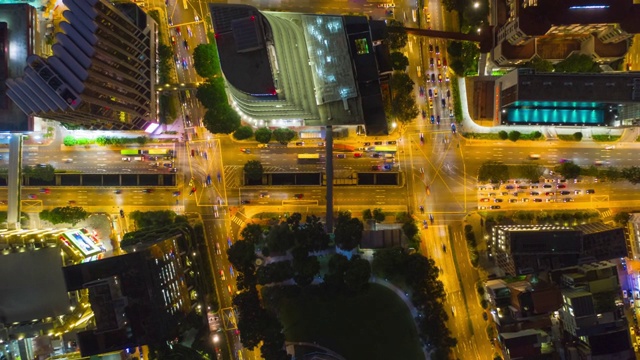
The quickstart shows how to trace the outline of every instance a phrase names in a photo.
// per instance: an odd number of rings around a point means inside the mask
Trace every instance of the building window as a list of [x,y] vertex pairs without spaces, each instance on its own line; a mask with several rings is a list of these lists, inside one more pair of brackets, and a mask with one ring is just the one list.
[[357,52],[358,55],[362,55],[367,54],[370,52],[367,40],[366,38],[362,38],[360,39],[356,39],[355,41]]

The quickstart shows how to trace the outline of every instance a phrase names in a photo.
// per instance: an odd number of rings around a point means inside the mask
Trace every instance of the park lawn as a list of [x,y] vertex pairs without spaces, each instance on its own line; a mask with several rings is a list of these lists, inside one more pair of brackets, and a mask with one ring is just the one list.
[[316,343],[331,349],[347,359],[399,359],[408,360],[424,358],[414,323],[410,313],[403,301],[390,290],[377,284],[371,284],[367,294],[351,297],[336,296],[326,300],[303,294],[296,298],[283,300],[284,304],[279,307],[279,316],[282,323],[287,341]]

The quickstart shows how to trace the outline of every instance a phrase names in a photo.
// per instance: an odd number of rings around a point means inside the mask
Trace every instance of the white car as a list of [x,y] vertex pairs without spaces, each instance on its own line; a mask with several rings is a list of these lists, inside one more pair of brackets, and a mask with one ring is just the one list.
[[379,8],[393,8],[395,7],[395,3],[383,3],[378,5]]
[[609,146],[605,146],[605,150],[610,150],[615,149],[615,146],[613,145],[607,145]]

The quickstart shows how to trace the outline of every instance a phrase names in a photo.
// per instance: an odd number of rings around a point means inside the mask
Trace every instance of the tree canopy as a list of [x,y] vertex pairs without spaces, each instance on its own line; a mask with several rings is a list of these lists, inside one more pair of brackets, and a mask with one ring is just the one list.
[[255,140],[261,143],[266,144],[270,142],[271,140],[272,135],[272,131],[265,127],[256,130],[254,136],[255,134]]
[[43,210],[39,215],[41,219],[48,221],[54,224],[68,223],[74,226],[79,222],[87,218],[89,214],[81,207],[75,207],[67,206],[65,207],[57,207],[51,210]]
[[393,70],[404,71],[406,71],[405,70],[409,64],[409,60],[408,59],[403,53],[397,51],[395,52],[391,52],[390,56],[391,64]]
[[538,72],[553,72],[554,68],[553,64],[549,61],[543,59],[538,56],[534,56],[534,58],[530,61],[525,64],[524,67],[531,68],[537,71]]
[[581,167],[572,162],[568,161],[556,166],[555,171],[562,175],[563,177],[568,178],[577,178],[581,173]]
[[176,217],[176,213],[171,210],[160,210],[143,212],[136,210],[129,213],[129,218],[135,222],[138,229],[141,229],[155,227],[161,227],[167,224],[173,223]]
[[251,160],[244,164],[244,172],[248,179],[253,180],[261,180],[263,175],[264,171],[263,167],[260,161],[256,160]]
[[229,106],[227,105],[208,109],[205,114],[203,120],[204,125],[211,133],[218,134],[229,134],[235,131],[241,125],[240,116]]
[[196,72],[200,77],[207,78],[213,77],[215,75],[220,73],[220,70],[216,46],[213,44],[200,44],[194,49],[193,54],[194,67]]
[[273,136],[280,144],[285,145],[295,138],[296,134],[295,132],[287,128],[279,128],[273,131]]
[[413,93],[414,82],[407,73],[395,71],[392,76],[390,82],[391,96],[387,104],[387,113],[388,117],[397,119],[400,123],[407,123],[413,121],[418,116],[419,112]]
[[555,64],[555,71],[561,73],[598,73],[602,71],[599,66],[589,55],[583,54],[572,54],[567,58]]
[[401,49],[406,46],[408,40],[408,36],[404,28],[404,24],[396,20],[389,20],[387,27],[387,39],[388,45],[391,50],[397,50]]
[[482,182],[486,182],[497,183],[501,181],[505,181],[509,179],[509,170],[507,165],[493,161],[487,161],[480,166],[478,177],[478,181]]
[[51,165],[47,164],[43,166],[37,165],[39,166],[23,166],[23,175],[35,179],[39,179],[45,181],[52,181],[55,176],[55,170]]
[[233,137],[238,140],[242,140],[247,139],[253,136],[254,134],[253,129],[249,126],[241,126],[233,132]]
[[334,231],[336,244],[342,249],[346,251],[350,251],[359,246],[364,228],[362,222],[356,218],[352,218],[350,213],[346,212],[341,212],[338,216]]

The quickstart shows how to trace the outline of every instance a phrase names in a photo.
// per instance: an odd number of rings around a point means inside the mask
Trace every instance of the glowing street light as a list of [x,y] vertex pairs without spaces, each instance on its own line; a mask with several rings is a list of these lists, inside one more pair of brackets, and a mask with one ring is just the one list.
[[480,5],[480,4],[477,0],[473,5],[474,9],[478,9]]

